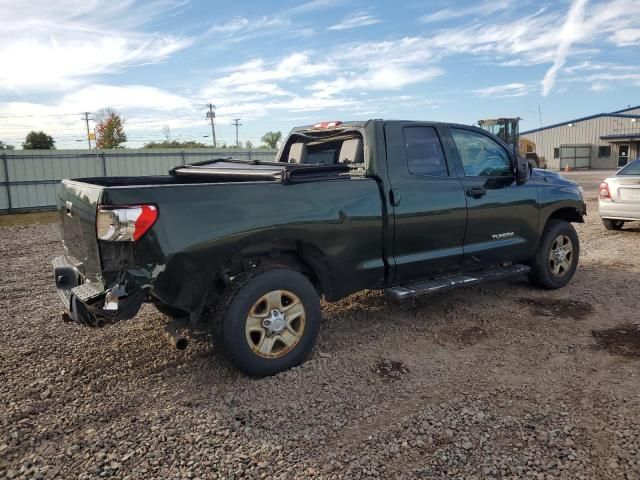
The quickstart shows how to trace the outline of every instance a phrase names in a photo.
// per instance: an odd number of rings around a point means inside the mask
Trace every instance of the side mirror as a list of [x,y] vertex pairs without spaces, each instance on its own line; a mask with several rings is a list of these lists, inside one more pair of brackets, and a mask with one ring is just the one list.
[[518,157],[516,159],[515,173],[516,183],[518,185],[523,185],[528,181],[531,171],[528,160]]

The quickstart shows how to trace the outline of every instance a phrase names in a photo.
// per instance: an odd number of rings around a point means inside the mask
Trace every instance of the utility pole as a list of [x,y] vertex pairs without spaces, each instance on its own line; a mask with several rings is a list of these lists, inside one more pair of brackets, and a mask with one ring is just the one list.
[[208,104],[209,110],[206,115],[206,117],[210,119],[212,131],[212,141],[214,149],[217,145],[216,144],[216,139],[214,122],[215,118],[215,105],[214,105],[210,103]]
[[242,119],[237,118],[233,120],[232,124],[235,125],[236,135],[236,148],[239,148],[238,128],[238,127],[242,125],[238,122]]
[[89,121],[89,112],[84,112],[85,122],[86,122],[87,136],[88,145],[89,149],[92,149],[90,134]]

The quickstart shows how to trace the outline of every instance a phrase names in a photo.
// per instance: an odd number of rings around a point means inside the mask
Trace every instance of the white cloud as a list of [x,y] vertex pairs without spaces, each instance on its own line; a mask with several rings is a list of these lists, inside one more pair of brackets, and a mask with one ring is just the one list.
[[[82,2],[74,0],[62,0],[58,2],[43,2],[28,8],[22,3],[3,3],[3,27],[0,31],[0,65],[4,65],[0,72],[0,91],[24,92],[38,90],[57,90],[73,88],[99,74],[110,73],[129,66],[163,61],[176,52],[190,45],[192,39],[169,35],[149,34],[133,30],[125,30],[118,25],[118,19],[124,15],[123,23],[132,25],[137,21],[144,21],[135,10],[126,15],[131,2],[124,0],[116,0],[103,7],[96,2]],[[165,2],[151,2],[160,9]],[[163,14],[162,9],[155,13]]]
[[583,25],[587,0],[573,0],[569,10],[565,21],[559,34],[559,44],[556,50],[553,65],[546,73],[541,83],[542,87],[542,95],[547,96],[553,87],[559,70],[564,66],[572,44],[582,36]]
[[377,24],[381,22],[381,20],[369,14],[365,13],[355,13],[345,18],[337,24],[328,27],[329,30],[344,30],[362,27]]
[[508,9],[512,5],[513,1],[511,0],[504,0],[500,1],[496,0],[482,1],[479,4],[470,6],[465,8],[446,8],[421,17],[420,21],[424,23],[430,23],[470,16],[485,16]]
[[241,115],[251,118],[256,118],[276,109],[301,111],[314,110],[342,105],[343,101],[305,98],[293,93],[290,89],[306,79],[330,74],[336,67],[329,61],[312,61],[309,53],[295,53],[284,57],[277,61],[268,62],[260,58],[254,59],[230,69],[227,75],[207,82],[198,95],[204,101],[211,99],[218,107],[218,112],[222,115]]
[[608,90],[608,86],[605,84],[601,82],[595,82],[590,86],[590,90],[596,92],[602,92]]
[[253,19],[249,19],[246,17],[238,16],[224,23],[211,26],[207,31],[207,33],[212,34],[220,33],[225,34],[235,34],[239,32],[245,33],[250,30],[260,30],[274,28],[279,28],[290,25],[290,21],[284,18],[270,17],[264,16]]
[[163,111],[186,109],[191,108],[191,102],[186,98],[155,87],[143,85],[134,85],[118,86],[97,84],[85,87],[64,96],[59,103],[60,111],[94,111],[106,107],[112,107],[118,110],[151,109]]
[[334,80],[323,80],[313,84],[308,87],[319,98],[328,98],[333,97],[343,92],[351,90],[369,91],[398,89],[406,86],[430,80],[444,73],[442,69],[433,67],[420,69],[412,69],[400,66],[391,65],[362,73],[353,73],[348,76],[341,76]]
[[616,30],[613,34],[612,41],[620,46],[631,46],[640,44],[640,28],[623,28],[625,29]]
[[[204,88],[204,95],[216,95],[225,91],[234,91],[266,93],[264,83],[279,80],[290,80],[318,76],[333,71],[333,65],[328,62],[312,62],[306,53],[293,53],[276,62],[267,62],[262,59],[255,59],[235,67],[228,75],[212,81]],[[281,95],[284,91],[271,83],[269,89],[277,88]]]
[[311,0],[285,10],[281,14],[287,16],[298,15],[315,11],[328,8],[341,3],[341,0]]
[[482,97],[491,97],[495,98],[514,97],[523,96],[529,94],[532,89],[531,85],[522,83],[511,83],[509,84],[499,85],[487,87],[480,89],[474,90],[474,93]]

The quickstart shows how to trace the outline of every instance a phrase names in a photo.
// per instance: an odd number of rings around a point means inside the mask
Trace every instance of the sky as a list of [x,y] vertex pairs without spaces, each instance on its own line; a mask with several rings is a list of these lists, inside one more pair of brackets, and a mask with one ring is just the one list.
[[482,118],[522,116],[521,130],[640,104],[640,0],[585,1],[488,0],[480,1],[386,1],[292,0],[286,1],[136,0],[0,0],[0,140],[19,148],[29,130],[43,130],[54,137],[58,148],[85,148],[86,127],[82,113],[111,108],[123,114],[129,148],[164,139],[163,127],[169,126],[171,139],[211,142],[211,128],[205,115],[209,101],[215,105],[217,141],[231,144],[236,140],[233,119],[240,118],[239,139],[258,145],[264,132],[279,130],[286,134],[292,127],[330,120],[357,120],[371,118],[447,121],[471,124]]

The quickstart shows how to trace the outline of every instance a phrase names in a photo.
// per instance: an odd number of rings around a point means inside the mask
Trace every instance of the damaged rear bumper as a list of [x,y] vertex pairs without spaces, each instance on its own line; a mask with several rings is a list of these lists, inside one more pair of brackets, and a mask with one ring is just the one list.
[[77,264],[73,264],[64,255],[53,259],[54,278],[56,289],[63,304],[72,320],[83,325],[100,327],[108,323],[132,318],[136,315],[145,299],[145,293],[140,289],[132,288],[128,286],[126,278],[116,284],[106,287],[102,283],[89,281],[83,277]]

